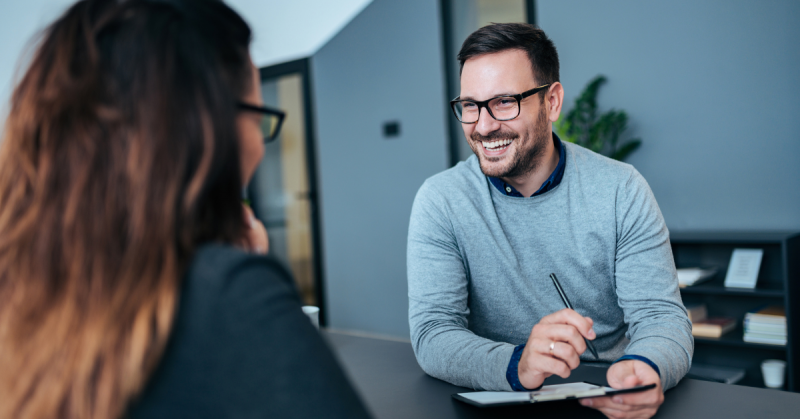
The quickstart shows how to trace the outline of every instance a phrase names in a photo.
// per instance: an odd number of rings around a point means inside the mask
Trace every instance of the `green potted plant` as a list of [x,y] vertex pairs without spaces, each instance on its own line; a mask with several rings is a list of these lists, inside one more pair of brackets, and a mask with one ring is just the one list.
[[627,128],[628,117],[625,111],[612,109],[599,115],[596,98],[601,85],[606,82],[606,76],[600,75],[592,79],[576,99],[574,107],[566,114],[562,113],[559,119],[555,122],[554,126],[560,138],[580,145],[591,150],[622,162],[641,145],[641,140],[637,138],[620,141],[621,136]]

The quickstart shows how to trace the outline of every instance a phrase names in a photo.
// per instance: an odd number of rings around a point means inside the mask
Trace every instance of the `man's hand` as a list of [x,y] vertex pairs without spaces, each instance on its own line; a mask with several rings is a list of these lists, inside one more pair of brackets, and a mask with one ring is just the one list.
[[580,363],[579,356],[587,349],[583,337],[592,340],[597,336],[592,328],[593,324],[592,319],[582,316],[570,309],[564,309],[542,318],[540,322],[534,326],[521,356],[518,366],[518,374],[520,382],[524,387],[531,389],[539,387],[546,378],[554,374],[566,379],[573,369],[577,368]]
[[619,389],[655,383],[657,388],[641,392],[604,397],[583,399],[579,401],[582,405],[600,410],[606,416],[613,419],[648,418],[653,417],[664,399],[660,378],[654,369],[642,361],[634,360],[625,360],[612,365],[607,372],[607,381],[611,387]]
[[245,235],[241,241],[240,246],[245,250],[253,253],[262,254],[267,254],[268,250],[268,239],[267,232],[264,226],[254,215],[252,210],[247,204],[243,204],[244,217],[247,228]]

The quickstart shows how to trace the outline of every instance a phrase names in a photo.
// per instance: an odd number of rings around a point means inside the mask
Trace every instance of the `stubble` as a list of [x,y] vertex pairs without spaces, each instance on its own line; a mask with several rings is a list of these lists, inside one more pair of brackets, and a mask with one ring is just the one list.
[[[481,171],[487,176],[499,178],[514,178],[523,177],[535,171],[540,163],[546,149],[547,141],[551,141],[547,129],[547,116],[544,108],[538,115],[532,141],[527,133],[522,137],[524,141],[520,141],[520,135],[516,132],[501,131],[493,132],[486,136],[473,132],[469,144],[473,152],[478,157]],[[509,139],[517,143],[514,154],[511,158],[511,162],[504,167],[490,167],[490,163],[499,162],[503,157],[485,157],[478,147],[482,147],[482,141],[491,141]]]

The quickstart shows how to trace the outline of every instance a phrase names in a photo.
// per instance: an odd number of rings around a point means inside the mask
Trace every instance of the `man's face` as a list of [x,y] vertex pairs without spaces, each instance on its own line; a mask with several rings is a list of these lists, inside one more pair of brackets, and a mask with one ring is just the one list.
[[[511,121],[496,121],[485,109],[481,109],[480,118],[476,124],[461,124],[467,140],[474,153],[478,156],[482,172],[488,176],[504,178],[512,178],[527,175],[533,171],[545,152],[547,141],[551,141],[551,128],[546,103],[540,103],[540,93],[522,99],[520,106],[520,115]],[[514,49],[470,58],[464,64],[461,76],[461,99],[481,101],[503,95],[514,95],[537,87],[529,59],[524,51]]]

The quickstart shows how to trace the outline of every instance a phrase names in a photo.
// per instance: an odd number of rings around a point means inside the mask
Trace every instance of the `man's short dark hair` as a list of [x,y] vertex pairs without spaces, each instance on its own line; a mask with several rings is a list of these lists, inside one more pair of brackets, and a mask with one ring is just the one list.
[[558,56],[555,46],[542,30],[532,24],[520,23],[495,23],[483,27],[469,35],[462,45],[461,49],[457,57],[463,70],[464,63],[469,59],[478,56],[513,49],[525,51],[531,63],[534,77],[537,85],[551,84],[559,81],[559,63]]

